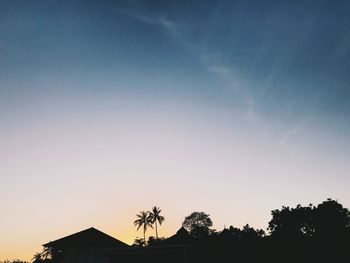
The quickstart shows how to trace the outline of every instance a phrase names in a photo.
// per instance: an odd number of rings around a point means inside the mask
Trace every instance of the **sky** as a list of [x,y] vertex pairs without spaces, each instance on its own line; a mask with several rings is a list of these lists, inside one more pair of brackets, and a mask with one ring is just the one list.
[[[350,3],[346,1],[71,1],[39,0],[35,1],[0,0],[0,260],[18,258],[28,260],[42,249],[42,244],[93,226],[129,244],[142,235],[133,225],[136,213],[158,205],[166,219],[159,230],[160,236],[170,236],[176,232],[185,217],[194,211],[203,211],[209,214],[217,231],[231,225],[241,227],[246,224],[266,230],[271,210],[287,206],[316,204],[333,197],[346,207],[350,208],[350,86]],[[148,230],[147,235],[154,235],[154,230]]]

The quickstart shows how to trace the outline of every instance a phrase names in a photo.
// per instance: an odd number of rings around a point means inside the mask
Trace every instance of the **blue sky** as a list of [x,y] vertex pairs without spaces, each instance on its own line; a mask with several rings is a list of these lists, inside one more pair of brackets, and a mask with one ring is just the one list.
[[[329,197],[338,198],[346,207],[350,206],[349,184],[350,128],[349,76],[350,64],[350,4],[346,1],[98,1],[4,1],[0,2],[0,132],[0,181],[2,186],[0,211],[7,216],[2,217],[0,244],[4,249],[3,258],[17,257],[30,258],[42,243],[87,227],[95,226],[129,243],[138,235],[132,224],[135,213],[157,204],[165,211],[166,221],[162,235],[167,236],[175,232],[185,216],[195,210],[204,210],[211,215],[216,228],[220,230],[225,225],[241,226],[247,222],[256,227],[266,228],[270,211],[283,205],[317,203]],[[119,203],[115,200],[125,199],[129,202]],[[26,213],[26,220],[19,217]]]
[[[21,93],[20,83],[31,84],[23,96],[35,94],[47,95],[59,93],[77,95],[93,96],[97,93],[134,93],[138,96],[177,96],[205,103],[209,100],[217,100],[212,103],[231,106],[233,102],[239,104],[254,104],[256,111],[274,118],[296,118],[302,114],[346,121],[349,112],[348,95],[349,48],[347,44],[349,39],[348,3],[339,1],[332,2],[294,1],[261,3],[257,2],[222,1],[217,3],[206,2],[180,3],[135,1],[97,3],[93,1],[66,3],[51,1],[40,1],[34,4],[21,1],[3,1],[1,29],[3,33],[1,40],[2,53],[1,68],[3,86],[12,86],[3,91],[5,95],[18,97]],[[59,91],[36,82],[68,82],[73,87],[63,84]],[[177,83],[176,89],[167,83]],[[280,116],[276,117],[276,107]],[[101,80],[110,81],[105,84]]]

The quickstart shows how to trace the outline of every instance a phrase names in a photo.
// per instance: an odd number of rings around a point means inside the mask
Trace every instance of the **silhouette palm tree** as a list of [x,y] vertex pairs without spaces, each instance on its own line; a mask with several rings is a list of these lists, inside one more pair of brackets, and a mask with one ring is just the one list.
[[137,226],[137,230],[139,230],[140,227],[143,226],[144,238],[144,243],[146,243],[146,239],[145,234],[148,227],[149,227],[153,228],[151,219],[148,212],[143,211],[139,211],[141,212],[135,216],[138,218],[134,221],[134,225]]
[[156,239],[158,239],[157,223],[158,221],[160,226],[165,219],[164,217],[160,215],[161,211],[162,210],[158,207],[154,206],[151,211],[148,212],[151,220],[152,224],[154,223],[155,225],[156,235]]

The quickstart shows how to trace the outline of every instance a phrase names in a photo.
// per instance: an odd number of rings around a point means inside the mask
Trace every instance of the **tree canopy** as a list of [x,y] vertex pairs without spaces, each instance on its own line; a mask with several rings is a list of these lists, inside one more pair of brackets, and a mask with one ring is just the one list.
[[211,228],[213,224],[211,219],[210,219],[209,215],[203,212],[194,212],[189,215],[189,216],[185,217],[182,226],[189,232],[192,237],[197,238],[202,238],[208,236],[211,232]]
[[271,212],[272,218],[269,224],[269,229],[272,237],[293,238],[305,238],[309,237],[320,238],[328,238],[338,236],[349,231],[350,221],[350,215],[349,211],[336,201],[331,199],[328,199],[316,207],[311,204],[307,206],[298,205],[294,208],[286,207],[283,206],[281,210],[276,209]]

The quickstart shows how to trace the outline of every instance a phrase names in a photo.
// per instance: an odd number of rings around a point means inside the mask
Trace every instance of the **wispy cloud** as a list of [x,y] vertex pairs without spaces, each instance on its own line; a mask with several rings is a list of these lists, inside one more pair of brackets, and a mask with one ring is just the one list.
[[136,1],[128,1],[129,5],[129,7],[124,9],[125,13],[126,13],[131,17],[137,20],[139,20],[143,22],[157,26],[163,29],[174,37],[180,37],[179,30],[179,24],[172,21],[168,19],[163,15],[159,14],[150,14],[143,11],[142,10],[142,5]]
[[[233,64],[228,64],[224,62],[224,54],[218,51],[213,51],[208,44],[208,41],[199,41],[198,39],[194,40],[190,38],[193,27],[185,23],[171,20],[165,14],[151,13],[145,12],[139,2],[132,1],[129,7],[125,12],[131,17],[148,24],[153,25],[158,27],[182,44],[191,54],[195,56],[202,65],[208,72],[214,75],[223,82],[223,85],[218,88],[224,89],[225,93],[232,94],[232,96],[239,97],[240,102],[245,105],[242,109],[242,116],[248,121],[254,124],[257,124],[261,122],[262,118],[255,109],[255,100],[253,96],[249,91],[249,85],[238,73]],[[218,16],[217,11],[214,16]]]

